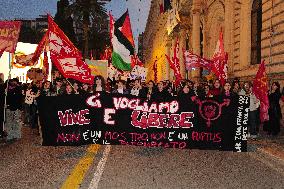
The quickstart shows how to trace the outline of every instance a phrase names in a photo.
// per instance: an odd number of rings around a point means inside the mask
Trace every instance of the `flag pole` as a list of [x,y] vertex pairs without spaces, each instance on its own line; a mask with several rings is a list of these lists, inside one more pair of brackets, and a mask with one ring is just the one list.
[[70,81],[69,81],[67,77],[66,80],[72,88],[74,91],[74,88]]
[[[7,96],[9,84],[9,81],[11,77],[11,55],[9,51],[9,60],[8,58],[9,62],[9,72],[7,82],[5,91],[4,106],[4,111],[3,116],[4,114],[3,121],[2,127],[3,131],[5,130],[6,118],[7,101]],[[12,55],[13,57],[13,54]]]

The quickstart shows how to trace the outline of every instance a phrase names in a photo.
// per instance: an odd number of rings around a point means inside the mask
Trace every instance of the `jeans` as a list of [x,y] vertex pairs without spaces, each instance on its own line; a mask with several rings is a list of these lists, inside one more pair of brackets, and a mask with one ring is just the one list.
[[33,104],[31,105],[30,106],[30,124],[31,128],[37,128],[38,126],[37,122],[38,123],[37,109],[37,105]]
[[12,111],[8,109],[7,108],[6,114],[6,118],[5,129],[7,133],[7,140],[14,139],[20,139],[21,137],[21,132],[20,115],[20,110]]
[[24,122],[25,124],[29,124],[30,122],[30,105],[25,103],[24,106]]
[[257,110],[253,111],[249,111],[249,118],[248,116],[249,122],[249,131],[251,135],[257,135],[259,130],[258,117],[257,118],[258,114]]

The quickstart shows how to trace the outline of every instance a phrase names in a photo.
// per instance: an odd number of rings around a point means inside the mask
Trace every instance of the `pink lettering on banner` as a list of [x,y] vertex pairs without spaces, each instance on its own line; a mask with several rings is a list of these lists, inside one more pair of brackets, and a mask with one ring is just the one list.
[[221,133],[215,133],[203,132],[199,132],[193,131],[192,134],[192,140],[195,141],[211,141],[215,143],[220,143],[222,140],[221,135],[220,137]]
[[151,141],[153,142],[142,141],[136,142],[138,141],[127,142],[123,140],[119,140],[121,146],[122,145],[129,145],[138,146],[151,147],[155,147],[172,148],[185,149],[186,147],[186,142],[161,142]]
[[82,110],[78,111],[80,112],[74,113],[73,114],[72,109],[69,110],[67,110],[63,113],[62,111],[58,111],[58,115],[60,123],[61,126],[63,127],[71,125],[85,125],[90,124],[90,119],[88,119],[84,116],[89,115],[89,111],[88,109]]
[[[132,113],[131,117],[132,119],[131,124],[135,127],[146,129],[149,127],[160,128],[189,128],[193,127],[193,123],[189,121],[190,119],[194,117],[194,113],[192,112],[183,112],[180,114],[169,114],[149,113],[145,112],[134,110]],[[137,119],[140,117],[140,120]],[[142,114],[141,116],[139,115]]]
[[120,133],[116,132],[112,132],[106,131],[105,134],[104,139],[107,140],[111,140],[109,141],[114,140],[126,140],[125,133],[125,132]]
[[80,138],[80,134],[68,134],[60,133],[62,134],[58,134],[57,139],[57,143],[60,142],[65,142],[63,143],[68,142],[79,142]]

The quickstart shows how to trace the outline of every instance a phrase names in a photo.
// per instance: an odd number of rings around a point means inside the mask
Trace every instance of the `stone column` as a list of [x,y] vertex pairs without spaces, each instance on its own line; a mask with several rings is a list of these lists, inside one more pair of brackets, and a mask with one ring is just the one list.
[[224,46],[226,53],[227,51],[229,55],[228,58],[228,74],[231,74],[233,71],[233,52],[231,43],[232,39],[232,35],[233,31],[232,27],[234,22],[233,18],[233,2],[230,0],[225,0],[225,22],[224,27],[225,25],[224,32]]
[[[199,2],[198,0],[194,0],[193,3],[193,8],[192,12],[193,16],[192,25],[192,43],[193,53],[200,55],[201,51],[200,46],[200,9]],[[200,77],[200,69],[194,69],[191,74],[194,79],[199,79]]]
[[179,57],[178,55],[180,62],[180,70],[182,78],[185,79],[186,77],[186,70],[184,62],[184,56],[183,52],[186,48],[186,34],[188,27],[186,25],[182,25],[180,26],[179,37]]

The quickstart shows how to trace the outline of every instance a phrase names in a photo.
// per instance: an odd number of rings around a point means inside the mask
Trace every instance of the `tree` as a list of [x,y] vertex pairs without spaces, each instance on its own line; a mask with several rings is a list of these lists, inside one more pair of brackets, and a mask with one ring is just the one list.
[[98,31],[102,30],[101,29],[101,23],[107,23],[108,16],[106,12],[105,6],[106,2],[98,0],[71,0],[71,4],[68,6],[67,11],[67,15],[71,16],[72,15],[74,20],[77,25],[79,29],[82,25],[83,35],[83,50],[84,58],[87,58],[89,55],[89,37],[90,33],[93,33],[89,30],[92,28]]
[[40,42],[45,32],[45,30],[43,29],[38,29],[30,27],[25,26],[21,26],[20,34],[19,35],[19,39],[18,41],[26,43],[37,44]]
[[54,18],[54,20],[57,24],[71,41],[78,47],[78,44],[74,30],[73,24],[73,20],[71,16],[66,14],[66,11],[69,5],[69,1],[67,0],[61,0],[57,2],[57,12]]

